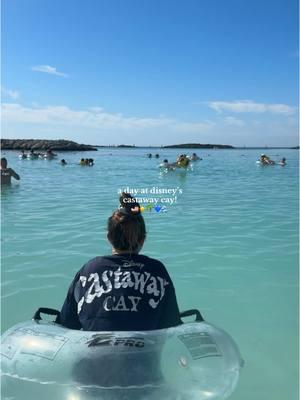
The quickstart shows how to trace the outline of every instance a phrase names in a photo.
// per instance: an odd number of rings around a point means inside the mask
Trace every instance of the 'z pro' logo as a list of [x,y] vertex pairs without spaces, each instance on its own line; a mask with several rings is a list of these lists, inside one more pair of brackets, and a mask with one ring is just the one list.
[[91,339],[87,341],[88,347],[101,346],[126,346],[131,347],[142,348],[145,346],[145,342],[143,338],[135,337],[117,337],[113,335],[109,335],[98,334],[94,335],[93,335]]

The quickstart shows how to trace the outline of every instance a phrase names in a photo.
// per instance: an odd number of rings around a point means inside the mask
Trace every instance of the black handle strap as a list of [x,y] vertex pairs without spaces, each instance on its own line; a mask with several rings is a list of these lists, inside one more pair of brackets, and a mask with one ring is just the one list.
[[[55,322],[60,324],[60,311],[53,309],[40,307],[35,313],[33,317],[33,321],[38,321],[42,320],[41,313],[49,315],[53,315],[57,317],[56,318]],[[190,309],[192,310],[187,310],[180,313],[180,318],[184,318],[195,315],[195,322],[200,322],[204,321],[204,319],[201,314],[199,310],[195,309]]]
[[199,310],[195,309],[191,309],[191,310],[184,311],[180,313],[180,318],[183,318],[195,315],[196,316],[195,321],[196,322],[200,322],[204,321],[204,319],[201,314]]
[[49,315],[53,315],[57,317],[55,322],[59,323],[60,317],[60,311],[53,309],[49,308],[45,308],[41,307],[35,313],[32,319],[35,321],[39,321],[42,320],[41,313]]

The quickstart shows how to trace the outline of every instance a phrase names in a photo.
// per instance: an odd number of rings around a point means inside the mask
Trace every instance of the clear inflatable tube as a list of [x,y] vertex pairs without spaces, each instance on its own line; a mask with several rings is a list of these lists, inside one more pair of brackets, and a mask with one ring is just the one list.
[[55,323],[34,320],[16,325],[3,334],[1,347],[2,361],[1,367],[2,381],[2,393],[4,399],[80,400],[126,400],[208,400],[227,399],[236,387],[243,362],[236,344],[226,332],[204,321],[188,323],[174,328],[152,331],[122,332],[90,332],[67,329]]

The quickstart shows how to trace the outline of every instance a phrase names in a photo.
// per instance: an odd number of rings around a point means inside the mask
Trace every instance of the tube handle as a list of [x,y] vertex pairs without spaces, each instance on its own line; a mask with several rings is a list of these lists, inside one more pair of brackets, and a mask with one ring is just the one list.
[[190,309],[192,310],[187,310],[180,313],[180,318],[183,318],[195,315],[195,322],[200,322],[204,321],[204,319],[201,314],[199,310],[195,309]]
[[60,311],[54,309],[41,307],[35,313],[32,319],[35,321],[39,321],[42,320],[41,313],[49,315],[53,315],[56,316],[56,321],[54,321],[59,323],[60,317]]

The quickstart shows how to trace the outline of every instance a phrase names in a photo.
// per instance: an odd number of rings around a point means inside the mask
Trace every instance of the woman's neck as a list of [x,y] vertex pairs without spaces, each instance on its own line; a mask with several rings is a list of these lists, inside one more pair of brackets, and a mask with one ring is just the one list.
[[112,248],[112,255],[118,255],[127,254],[136,255],[139,253],[137,252],[132,252],[134,251],[130,252],[129,250],[119,250]]

